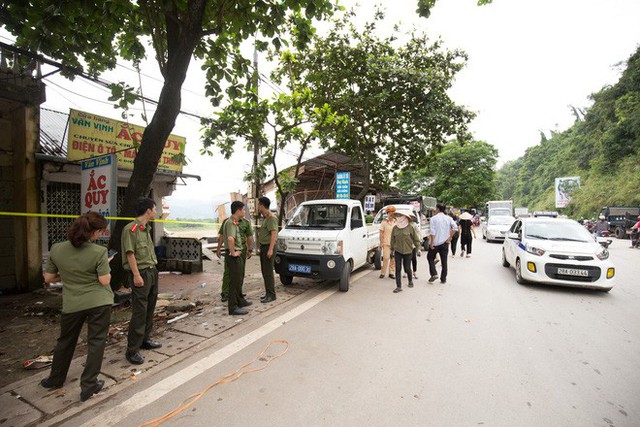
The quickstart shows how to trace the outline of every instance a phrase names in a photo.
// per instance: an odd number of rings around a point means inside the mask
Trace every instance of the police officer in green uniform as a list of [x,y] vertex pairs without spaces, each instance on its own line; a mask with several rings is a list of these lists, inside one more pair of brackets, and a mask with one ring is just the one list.
[[153,324],[153,319],[158,293],[158,272],[156,268],[157,261],[149,221],[156,217],[156,206],[154,200],[147,198],[141,198],[136,203],[135,209],[136,219],[125,226],[123,230],[121,242],[123,267],[127,272],[127,286],[131,288],[132,308],[132,315],[129,325],[126,359],[133,364],[144,364],[144,359],[140,353],[139,349],[154,349],[161,348],[161,344],[150,340]]
[[244,315],[249,313],[242,308],[253,304],[242,297],[241,287],[244,276],[243,268],[241,234],[239,226],[241,219],[245,213],[245,208],[243,203],[239,201],[234,201],[231,205],[232,216],[225,222],[223,230],[223,235],[225,250],[225,269],[228,270],[229,278],[228,311],[230,315]]
[[[242,247],[242,254],[241,258],[242,268],[242,282],[240,289],[243,296],[245,295],[242,291],[246,267],[246,260],[251,258],[253,250],[253,229],[249,220],[243,217],[238,222]],[[229,273],[226,267],[224,269],[221,293],[221,298],[222,302],[226,302],[228,300],[229,290]],[[218,236],[217,255],[219,259],[221,256],[221,250],[224,245],[223,240],[223,232],[225,224],[228,219],[224,219],[220,227]]]
[[76,219],[68,231],[68,241],[53,244],[44,274],[44,282],[49,283],[63,281],[62,312],[60,324],[60,333],[54,353],[53,363],[49,377],[42,380],[39,384],[48,389],[61,388],[65,382],[83,324],[87,322],[87,358],[80,382],[82,402],[103,389],[104,381],[96,379],[101,369],[106,341],[108,333],[113,295],[110,285],[110,267],[106,248],[94,243],[103,233],[107,226],[107,221],[99,213],[91,211]]
[[264,219],[262,224],[258,231],[258,242],[260,249],[260,261],[262,274],[265,285],[265,294],[261,299],[261,303],[268,303],[276,300],[274,273],[275,246],[278,230],[278,222],[277,217],[271,214],[270,209],[270,199],[266,197],[260,197],[258,200],[258,210]]

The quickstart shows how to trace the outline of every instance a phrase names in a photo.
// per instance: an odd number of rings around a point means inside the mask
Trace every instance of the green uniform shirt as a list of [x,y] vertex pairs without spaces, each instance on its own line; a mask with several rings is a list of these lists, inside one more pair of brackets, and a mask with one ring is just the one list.
[[243,245],[241,241],[241,236],[239,226],[233,219],[229,219],[224,222],[223,227],[223,236],[224,246],[226,250],[230,251],[228,239],[230,236],[234,238],[234,251],[242,251]]
[[413,249],[420,247],[420,242],[418,234],[413,226],[407,225],[406,227],[401,229],[396,226],[393,229],[391,235],[391,249],[401,254],[408,254],[412,253]]
[[55,274],[60,273],[63,284],[63,313],[72,313],[106,305],[112,305],[114,300],[113,293],[110,286],[103,286],[99,283],[98,276],[103,276],[111,273],[106,248],[90,242],[84,243],[80,248],[76,248],[68,241],[53,244],[44,272]]
[[269,216],[265,218],[261,226],[258,230],[258,245],[269,245],[271,240],[271,232],[275,230],[277,234],[278,224],[277,217],[273,215],[269,215]]
[[132,252],[136,260],[137,266],[139,270],[157,266],[157,260],[153,241],[151,237],[151,227],[147,224],[143,226],[136,220],[126,225],[122,232],[121,246],[122,250],[122,258],[123,268],[128,271],[131,271],[127,256],[127,252]]
[[[247,249],[247,238],[253,236],[253,229],[250,222],[244,218],[241,218],[238,224],[238,227],[240,235],[240,241],[242,248],[240,251]],[[227,221],[228,223],[229,217],[222,222],[219,230],[219,234],[224,235],[224,228]],[[226,249],[226,243],[224,244]],[[226,239],[225,237],[225,243]]]

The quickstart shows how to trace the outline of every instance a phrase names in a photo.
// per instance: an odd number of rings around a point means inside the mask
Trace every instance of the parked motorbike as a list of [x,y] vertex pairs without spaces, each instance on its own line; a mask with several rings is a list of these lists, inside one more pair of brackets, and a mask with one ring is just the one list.
[[607,249],[611,244],[613,240],[609,238],[610,236],[610,232],[608,231],[604,231],[600,233],[600,236],[596,235],[595,236],[596,241],[602,246]]

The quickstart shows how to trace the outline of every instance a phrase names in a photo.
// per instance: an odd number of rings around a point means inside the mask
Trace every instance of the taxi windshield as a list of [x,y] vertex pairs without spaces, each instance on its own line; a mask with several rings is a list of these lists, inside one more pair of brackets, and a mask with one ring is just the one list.
[[582,226],[576,222],[577,223],[568,222],[546,221],[544,222],[540,222],[530,223],[526,225],[525,236],[529,238],[546,240],[569,241],[588,242],[593,241],[591,234]]

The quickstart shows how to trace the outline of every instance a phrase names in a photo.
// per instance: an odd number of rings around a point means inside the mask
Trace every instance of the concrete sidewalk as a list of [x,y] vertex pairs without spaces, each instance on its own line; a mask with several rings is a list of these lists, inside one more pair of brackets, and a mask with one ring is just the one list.
[[[220,301],[221,265],[214,261],[205,263],[205,272],[188,275],[165,274],[160,276],[160,293],[172,293],[178,298],[191,300],[197,303],[197,309],[191,310],[186,318],[168,324],[166,315],[162,309],[157,310],[153,339],[162,343],[164,347],[153,351],[142,351],[146,362],[142,365],[132,365],[125,360],[126,340],[126,331],[119,332],[106,347],[100,378],[105,381],[105,387],[101,393],[85,402],[80,402],[79,380],[85,360],[84,351],[78,351],[85,343],[79,343],[76,353],[84,354],[73,361],[63,389],[49,391],[39,385],[40,380],[49,376],[49,368],[35,371],[28,377],[0,388],[0,405],[3,409],[0,418],[0,426],[22,426],[39,425],[54,417],[58,419],[66,413],[76,413],[90,407],[110,394],[110,389],[117,390],[132,384],[142,376],[149,376],[178,362],[196,349],[200,350],[216,343],[218,335],[246,321],[268,316],[269,311],[305,292],[309,288],[317,286],[317,282],[297,279],[292,286],[284,287],[278,283],[276,290],[278,297],[276,301],[261,305],[259,298],[264,292],[258,257],[248,260],[244,291],[253,305],[247,307],[249,315],[241,317],[228,315],[226,304]],[[118,315],[131,315],[129,310]]]

